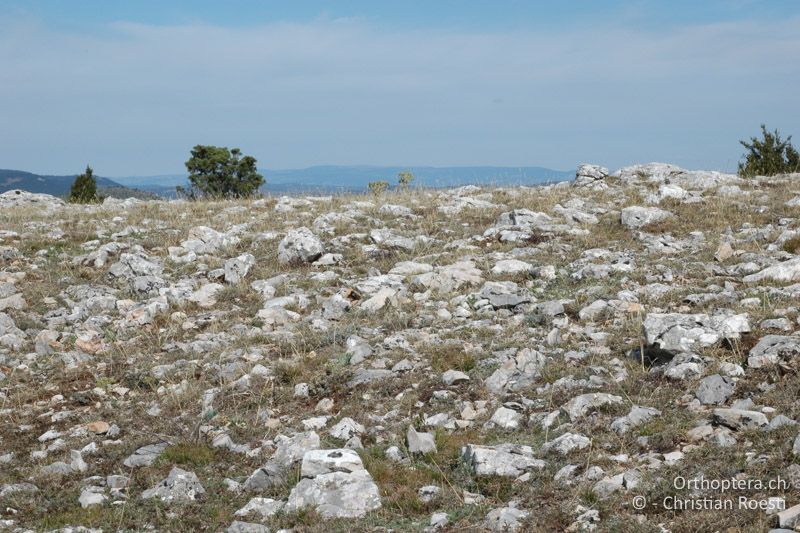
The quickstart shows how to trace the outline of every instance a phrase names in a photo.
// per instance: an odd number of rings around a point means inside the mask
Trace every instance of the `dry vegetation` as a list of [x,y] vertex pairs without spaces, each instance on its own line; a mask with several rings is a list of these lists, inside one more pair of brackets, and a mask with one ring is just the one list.
[[[524,531],[563,531],[576,521],[578,506],[599,511],[601,531],[757,531],[775,524],[764,511],[669,511],[655,504],[636,511],[630,502],[638,494],[655,503],[674,492],[673,476],[787,478],[787,467],[798,460],[791,450],[797,427],[739,431],[734,446],[691,445],[686,433],[709,416],[708,406],[690,407],[700,376],[681,381],[670,380],[626,356],[642,343],[642,320],[651,312],[711,313],[723,308],[748,315],[753,330],[741,339],[705,349],[706,375],[717,373],[720,361],[746,366],[749,349],[769,331],[760,329],[761,320],[786,317],[797,330],[797,301],[768,283],[744,285],[732,265],[798,253],[799,235],[772,246],[784,230],[796,231],[798,207],[789,207],[787,188],[750,181],[741,185],[745,195],[724,196],[709,188],[697,204],[667,199],[658,205],[674,216],[633,231],[620,223],[620,209],[644,203],[652,185],[593,191],[568,187],[489,189],[474,195],[494,205],[445,215],[438,208],[454,199],[450,193],[415,189],[378,196],[335,196],[283,211],[274,197],[260,202],[141,203],[131,206],[4,209],[0,217],[1,245],[16,248],[18,255],[0,261],[0,273],[25,273],[16,285],[28,305],[4,310],[27,335],[23,349],[0,348],[0,455],[14,454],[0,469],[0,486],[31,481],[40,491],[0,496],[0,518],[39,531],[79,525],[107,530],[222,531],[236,518],[233,513],[256,495],[285,499],[301,477],[297,464],[288,469],[283,483],[256,494],[229,490],[226,479],[242,482],[272,454],[271,439],[304,430],[302,421],[320,414],[315,407],[324,397],[334,401],[327,426],[318,430],[322,448],[341,448],[345,443],[327,433],[337,421],[347,416],[366,426],[358,453],[380,490],[383,506],[361,518],[324,520],[313,510],[279,514],[263,522],[272,530],[291,527],[298,531],[422,531],[435,511],[449,514],[448,532],[481,530],[486,513],[513,500],[530,514],[522,521]],[[164,267],[162,277],[172,284],[186,277],[201,285],[230,258],[249,252],[256,260],[243,282],[226,286],[207,309],[190,302],[174,305],[139,327],[121,327],[121,307],[58,322],[57,311],[71,312],[66,289],[80,285],[108,285],[118,300],[148,301],[108,274],[118,254],[101,267],[74,264],[73,259],[111,241],[136,246]],[[350,311],[319,324],[310,319],[326,299],[408,260],[442,266],[470,258],[486,280],[514,282],[531,294],[533,303],[514,310],[475,310],[472,316],[445,318],[463,304],[453,298],[478,293],[482,284],[465,286],[450,294],[415,287],[409,279],[405,301],[373,312],[358,308],[368,295],[354,294]],[[596,215],[597,224],[574,224],[575,233],[535,233],[525,241],[506,242],[486,233],[502,214],[518,208],[547,213],[562,223],[554,208],[578,197],[585,203],[576,209]],[[793,368],[746,369],[728,403],[747,398],[793,420],[800,418],[800,383]],[[528,444],[547,465],[525,479],[475,476],[460,455],[465,444]],[[356,212],[351,223],[340,219],[326,232],[318,231],[327,251],[343,254],[336,266],[281,265],[277,245],[289,229],[313,225],[319,214]],[[549,358],[532,387],[499,396],[488,393],[483,382],[499,367],[498,351],[526,348],[539,350]],[[243,224],[239,243],[182,265],[171,260],[169,253],[199,224],[224,232]],[[304,295],[309,301],[286,306],[304,318],[287,328],[268,329],[257,315],[265,300],[249,283],[287,274],[273,297]],[[599,467],[609,476],[636,467],[643,474],[639,486],[601,498],[592,490],[597,480],[554,481],[553,476],[566,464]],[[197,501],[173,505],[139,498],[141,493],[164,479],[174,465],[196,473],[206,491]],[[547,429],[537,419],[584,392],[605,392],[623,397],[624,405],[604,407],[576,424],[563,416]],[[116,502],[82,508],[78,499],[89,476],[130,475],[129,483]],[[598,277],[574,277],[587,250],[600,248],[632,258],[633,268]],[[487,401],[487,410],[463,429],[426,428],[423,417],[445,412],[457,419],[466,402]],[[579,318],[579,311],[598,299],[616,300],[621,290],[637,295],[638,311],[611,311],[590,320]],[[632,404],[659,408],[661,415],[621,436],[608,428],[612,420],[628,413]],[[89,470],[55,476],[42,469],[94,441],[98,450],[83,455]],[[568,430],[591,438],[591,447],[565,455],[542,451],[542,445]],[[380,226],[407,237],[427,236],[412,248],[370,247],[369,231]],[[483,426],[503,402],[517,402],[525,416],[518,430]],[[355,386],[348,384],[357,368],[390,368],[407,358],[411,368],[382,381]],[[496,261],[512,258],[556,269],[551,279],[531,273],[492,274]],[[535,303],[567,299],[558,343],[546,343],[554,318],[536,314]],[[417,456],[406,453],[407,426],[435,433],[436,452]],[[156,442],[169,443],[153,465],[128,469],[122,463],[136,448]],[[376,352],[360,366],[351,364],[345,341],[354,334],[366,339]],[[69,434],[73,429],[98,420],[119,426],[119,436]],[[224,431],[236,443],[258,451],[248,455],[213,446],[213,431]],[[724,234],[735,240],[736,256],[720,263],[713,257]],[[683,301],[690,294],[720,294],[727,283],[737,293],[734,300]],[[44,329],[59,333],[49,353],[36,353],[36,335]],[[666,236],[685,245],[678,253],[658,252],[649,245]],[[446,387],[440,375],[449,369],[468,373],[469,382]],[[800,502],[800,490],[790,489],[748,496],[785,496],[788,506]],[[441,487],[438,499],[422,503],[416,491],[427,484]],[[54,443],[36,438],[55,428],[64,442],[44,454],[35,455]],[[398,216],[379,209],[385,203],[410,207],[414,216]],[[86,350],[81,334],[99,329],[96,350]],[[398,465],[384,453],[397,445],[409,461]],[[650,295],[638,289],[660,282],[672,291]],[[686,455],[674,465],[664,462],[663,454],[681,450]],[[258,363],[269,371],[236,385]],[[483,502],[465,506],[464,491],[485,496]],[[219,388],[210,410],[204,408],[204,393]],[[660,462],[659,469],[645,466],[647,453]],[[295,394],[299,384],[307,384],[308,396]],[[584,385],[558,386],[567,377]],[[94,314],[109,317],[88,324]]]

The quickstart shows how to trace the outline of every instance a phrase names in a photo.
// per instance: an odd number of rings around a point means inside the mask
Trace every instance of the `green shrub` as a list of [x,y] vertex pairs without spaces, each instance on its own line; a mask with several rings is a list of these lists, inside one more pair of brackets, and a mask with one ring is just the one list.
[[800,171],[800,156],[797,151],[792,145],[790,135],[786,140],[782,140],[777,129],[770,133],[762,123],[761,127],[763,139],[752,137],[749,143],[745,141],[739,141],[748,151],[744,156],[745,160],[739,164],[739,174],[744,177],[750,177],[759,175],[766,176]]
[[72,203],[92,203],[98,201],[96,180],[91,167],[87,165],[85,172],[77,176],[71,188],[68,200]]
[[368,187],[371,192],[376,195],[379,195],[386,191],[389,187],[388,181],[382,180],[378,181],[373,181],[368,183]]
[[191,157],[185,164],[190,174],[189,179],[192,189],[189,194],[192,199],[201,196],[217,199],[245,198],[254,196],[265,182],[263,176],[257,172],[256,159],[251,156],[243,156],[238,148],[229,149],[224,147],[197,145],[191,151]]
[[411,183],[415,180],[415,176],[410,171],[406,171],[398,173],[398,187],[402,190],[408,190]]

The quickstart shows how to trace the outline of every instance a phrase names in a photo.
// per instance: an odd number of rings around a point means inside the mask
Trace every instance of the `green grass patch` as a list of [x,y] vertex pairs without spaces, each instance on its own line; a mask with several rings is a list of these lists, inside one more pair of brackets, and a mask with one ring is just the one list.
[[164,464],[173,464],[199,466],[204,466],[210,464],[215,458],[216,454],[215,450],[204,444],[184,442],[172,445],[166,448],[158,459],[159,463]]

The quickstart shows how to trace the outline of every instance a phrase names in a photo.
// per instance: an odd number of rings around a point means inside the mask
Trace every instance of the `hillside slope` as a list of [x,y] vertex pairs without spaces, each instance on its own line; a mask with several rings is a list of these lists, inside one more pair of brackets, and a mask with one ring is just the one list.
[[[275,198],[233,202],[120,202],[88,206],[34,203],[0,210],[0,518],[9,529],[49,531],[80,526],[107,530],[319,532],[427,531],[432,522],[446,531],[766,531],[775,526],[796,527],[800,513],[800,402],[800,197],[793,193],[800,175],[745,180],[732,175],[648,163],[610,173],[598,166],[581,166],[574,182],[540,187],[467,187],[374,195]],[[786,506],[780,516],[754,505]]]
[[[28,172],[8,169],[0,169],[0,193],[10,190],[19,189],[35,193],[40,193],[63,197],[68,195],[77,175],[40,175]],[[135,197],[145,199],[152,199],[156,197],[151,193],[125,186],[108,178],[96,177],[99,194],[119,198]]]

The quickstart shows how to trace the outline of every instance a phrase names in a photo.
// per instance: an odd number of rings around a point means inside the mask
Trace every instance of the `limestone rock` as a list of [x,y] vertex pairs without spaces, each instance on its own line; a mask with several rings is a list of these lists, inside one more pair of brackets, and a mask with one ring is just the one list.
[[141,496],[143,499],[147,499],[156,497],[165,502],[186,501],[192,501],[205,493],[204,489],[196,475],[192,472],[187,471],[177,467],[173,467],[168,476],[160,483],[156,486],[143,492]]
[[319,450],[309,450],[303,456],[301,466],[301,476],[311,478],[323,474],[333,472],[346,472],[350,473],[364,469],[363,463],[360,457],[355,451],[348,449],[321,449]]
[[494,532],[513,532],[520,531],[523,526],[522,521],[530,515],[529,512],[511,506],[492,510],[487,515],[484,522],[487,529]]
[[226,282],[230,284],[236,284],[242,281],[247,275],[250,270],[256,263],[255,257],[249,253],[245,253],[231,259],[226,260],[224,264],[224,277]]
[[614,420],[611,425],[611,429],[620,434],[624,434],[629,430],[639,426],[645,424],[655,417],[662,414],[658,409],[633,405],[627,416],[620,417]]
[[226,530],[226,533],[270,533],[271,530],[266,526],[259,524],[245,522],[237,520],[234,520]]
[[605,181],[609,173],[608,169],[598,165],[586,164],[582,164],[578,166],[575,179],[573,183],[574,187],[586,187],[596,189],[603,189],[608,188],[608,184]]
[[532,385],[539,376],[546,360],[542,354],[530,348],[525,348],[517,353],[514,357],[507,360],[486,380],[485,384],[487,389],[494,394],[502,394],[506,392],[512,392],[521,390]]
[[791,283],[800,281],[800,256],[766,268],[756,273],[745,276],[742,278],[745,283],[757,283],[763,281],[770,281],[784,283]]
[[562,408],[572,421],[577,421],[592,412],[607,406],[622,405],[624,401],[622,397],[605,393],[586,393],[573,398],[565,404]]
[[83,489],[79,497],[79,502],[82,508],[87,508],[91,506],[103,504],[109,498],[104,493],[104,488],[102,487],[90,486]]
[[252,514],[257,515],[258,519],[263,520],[270,518],[279,512],[284,506],[284,502],[274,500],[270,498],[258,497],[253,497],[246,505],[235,512],[233,516],[244,517]]
[[17,189],[13,189],[0,194],[0,208],[3,209],[19,207],[40,208],[49,210],[65,206],[65,202],[63,200],[51,195],[33,193]]
[[462,457],[467,465],[469,465],[478,476],[489,476],[493,475],[516,478],[530,470],[543,468],[545,465],[544,461],[535,458],[531,447],[522,445],[508,444],[502,444],[495,446],[487,446],[470,444],[462,448]]
[[[361,463],[360,458],[350,450],[325,450],[308,452],[314,456],[306,460],[305,455],[302,462],[309,466],[301,474],[304,478],[292,489],[284,510],[289,514],[305,508],[312,508],[324,518],[348,518],[359,517],[381,507],[379,489]],[[333,470],[338,465],[344,470]]]
[[307,227],[302,227],[289,231],[279,244],[278,253],[278,259],[281,264],[289,265],[293,265],[312,262],[319,258],[324,252],[324,248],[322,242]]
[[751,349],[748,355],[748,366],[751,368],[763,368],[778,365],[776,364],[793,362],[800,354],[800,337],[773,335],[767,335],[760,339],[758,343]]
[[621,223],[628,228],[637,229],[647,225],[665,220],[673,216],[670,212],[654,207],[648,207],[634,206],[625,208],[621,211]]
[[655,345],[664,350],[677,352],[690,351],[697,348],[711,346],[724,339],[739,339],[742,333],[750,332],[751,328],[747,316],[742,314],[727,314],[721,313],[713,315],[704,314],[650,313],[645,318],[643,325],[646,341],[650,345]]
[[407,439],[408,449],[410,453],[420,453],[425,454],[432,453],[436,453],[437,449],[433,433],[425,432],[417,432],[414,428],[410,426],[407,432]]
[[446,370],[442,375],[442,380],[445,385],[449,386],[458,385],[470,381],[470,377],[463,372],[456,370]]
[[552,440],[547,442],[542,446],[542,450],[546,452],[551,451],[555,451],[562,455],[566,455],[576,450],[581,450],[591,446],[591,439],[583,435],[568,432]]
[[147,466],[152,465],[155,461],[167,447],[168,443],[157,443],[144,446],[138,449],[123,461],[124,466],[131,468]]
[[734,430],[760,428],[768,425],[768,419],[762,412],[739,409],[715,409],[713,413],[714,419],[718,424],[723,425]]
[[480,291],[479,296],[488,300],[494,309],[511,308],[524,303],[530,302],[531,298],[527,291],[521,288],[514,282],[507,281],[505,282],[486,282]]
[[216,297],[218,293],[224,289],[223,285],[216,283],[208,283],[190,295],[187,300],[194,303],[203,308],[211,308],[215,306],[217,302]]
[[497,427],[506,430],[514,430],[518,428],[523,419],[522,414],[512,409],[501,406],[493,414],[488,423],[491,426]]
[[500,260],[492,267],[491,272],[496,275],[514,275],[529,274],[536,270],[534,266],[527,262],[514,259],[507,259],[505,260]]
[[734,382],[729,378],[723,377],[718,374],[714,374],[705,378],[701,381],[696,393],[698,400],[703,404],[722,404],[733,394],[735,386]]

